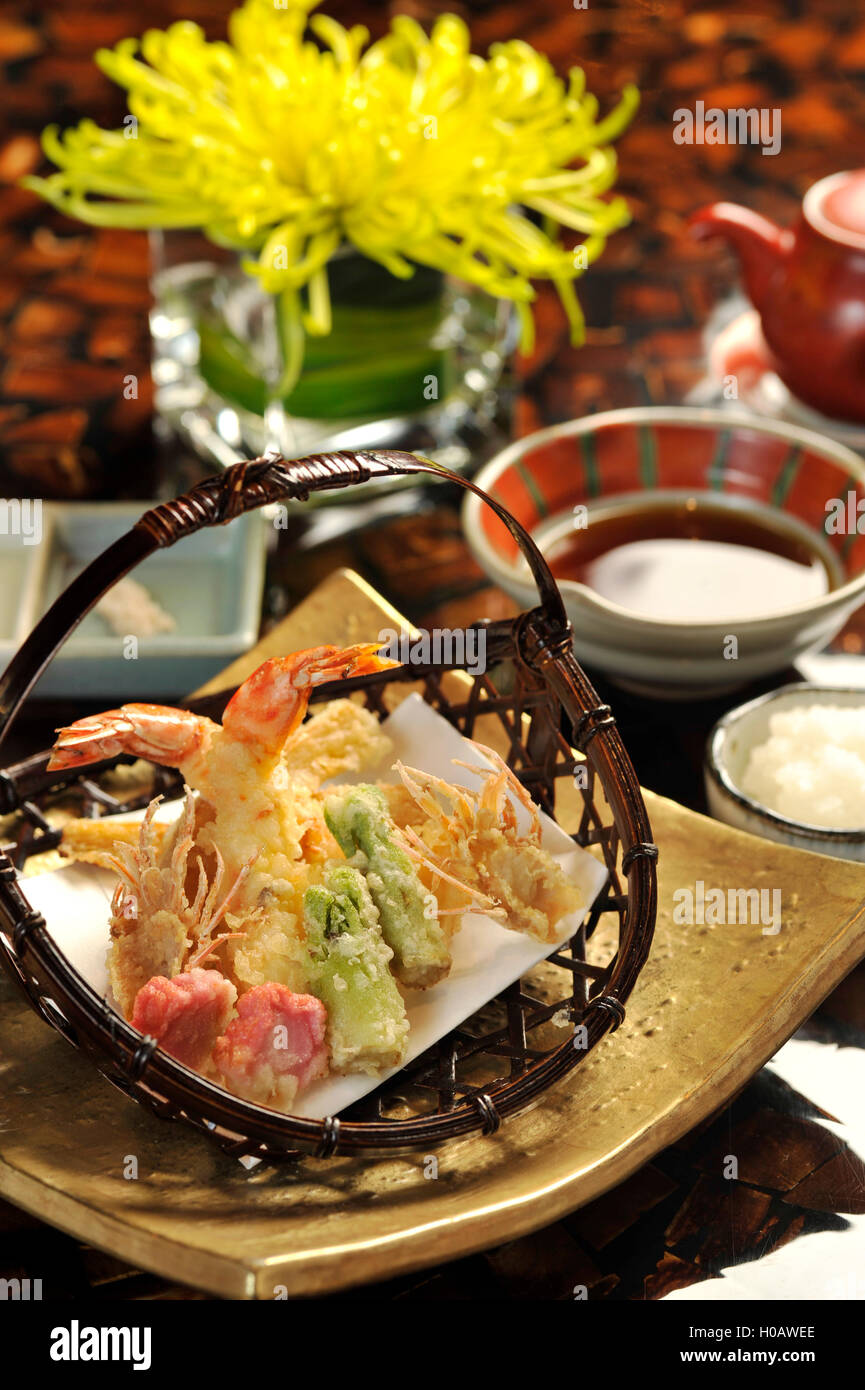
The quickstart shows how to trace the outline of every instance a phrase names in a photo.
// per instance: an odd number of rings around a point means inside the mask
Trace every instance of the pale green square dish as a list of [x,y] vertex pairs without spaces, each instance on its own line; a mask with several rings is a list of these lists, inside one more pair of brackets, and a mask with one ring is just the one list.
[[[264,514],[254,511],[228,525],[203,531],[147,558],[131,575],[175,622],[174,631],[152,633],[116,633],[97,610],[88,614],[43,674],[33,692],[39,697],[63,698],[164,699],[180,696],[201,684],[255,643],[259,634],[268,524]],[[18,538],[5,537],[0,563],[9,570],[7,591],[18,595],[17,601],[0,604],[0,661],[6,664],[28,630],[82,568],[134,525],[147,506],[146,502],[90,504],[44,504],[42,540],[38,546],[24,546]]]

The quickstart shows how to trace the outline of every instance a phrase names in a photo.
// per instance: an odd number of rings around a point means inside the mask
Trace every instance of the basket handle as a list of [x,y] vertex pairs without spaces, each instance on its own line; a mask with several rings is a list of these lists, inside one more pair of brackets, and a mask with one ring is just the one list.
[[0,745],[33,685],[64,642],[103,595],[116,582],[150,554],[208,526],[226,524],[239,515],[283,499],[305,501],[314,492],[343,488],[382,477],[427,474],[448,480],[472,492],[486,502],[512,534],[528,564],[540,594],[541,608],[533,611],[535,640],[556,644],[569,640],[570,628],[559,590],[543,555],[527,531],[502,504],[467,479],[415,454],[393,450],[324,452],[289,461],[277,456],[238,462],[221,473],[202,480],[185,494],[146,511],[132,529],[91,562],[54,602],[18,650],[0,680]]

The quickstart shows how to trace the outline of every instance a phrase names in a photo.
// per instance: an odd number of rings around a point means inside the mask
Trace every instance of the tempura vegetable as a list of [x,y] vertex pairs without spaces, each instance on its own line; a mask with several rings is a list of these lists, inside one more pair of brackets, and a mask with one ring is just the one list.
[[363,875],[348,865],[338,865],[329,871],[324,884],[308,887],[304,901],[307,942],[312,962],[312,987],[325,1006],[328,1014],[327,1035],[334,1070],[374,1072],[402,1062],[409,1029],[404,1003],[389,967],[393,953],[382,937],[377,909]]
[[347,858],[364,871],[372,897],[379,912],[383,937],[394,953],[394,972],[404,984],[413,988],[426,988],[443,978],[449,971],[451,959],[448,935],[439,922],[437,898],[422,884],[412,859],[400,843],[400,833],[389,814],[385,797],[379,789],[368,783],[336,791],[325,799],[325,818],[328,826]]
[[328,701],[293,732],[283,748],[282,763],[294,788],[300,779],[317,787],[324,781],[346,772],[358,772],[362,769],[377,766],[392,754],[393,746],[374,714],[364,707],[346,699]]
[[[60,853],[66,858],[83,863],[91,863],[102,868],[115,869],[116,846],[122,844],[134,847],[139,845],[141,825],[138,820],[121,820],[113,815],[96,819],[82,818],[72,819],[63,826],[61,832]],[[151,829],[154,847],[158,849],[171,827],[166,823],[153,822]]]
[[237,1014],[213,1047],[212,1062],[216,1077],[235,1094],[259,1103],[289,1109],[300,1091],[327,1072],[326,1013],[323,1003],[311,995],[294,993],[278,982],[267,982],[242,993],[237,1003]]

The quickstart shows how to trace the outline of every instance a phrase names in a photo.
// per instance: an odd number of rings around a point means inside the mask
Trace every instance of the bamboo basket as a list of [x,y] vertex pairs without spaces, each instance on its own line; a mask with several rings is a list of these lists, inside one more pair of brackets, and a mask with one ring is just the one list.
[[[50,926],[31,906],[18,871],[30,856],[57,846],[61,835],[45,815],[58,798],[72,799],[80,816],[132,812],[158,793],[180,795],[180,777],[157,767],[146,793],[123,801],[106,789],[99,778],[120,759],[73,773],[47,773],[47,752],[0,771],[0,814],[16,813],[16,839],[0,851],[0,963],[41,1018],[88,1055],[107,1080],[156,1115],[192,1126],[227,1153],[277,1163],[307,1152],[322,1157],[429,1150],[479,1131],[490,1135],[578,1066],[606,1033],[617,1028],[651,945],[656,909],[656,849],[638,782],[608,706],[601,703],[573,655],[570,630],[558,588],[536,544],[499,501],[424,459],[397,451],[326,453],[292,461],[270,458],[240,463],[149,511],[72,582],[22,645],[0,681],[0,744],[36,680],[70,633],[112,584],[154,551],[263,505],[396,476],[435,474],[478,494],[512,533],[536,580],[541,603],[513,620],[484,623],[488,665],[512,662],[513,679],[505,693],[485,673],[470,675],[457,701],[443,689],[443,668],[412,665],[337,684],[340,695],[359,689],[369,709],[383,717],[390,683],[419,681],[427,701],[466,737],[484,715],[499,720],[509,751],[507,761],[541,808],[555,816],[557,788],[583,766],[578,844],[597,847],[608,870],[607,885],[576,935],[544,963],[542,985],[533,971],[367,1097],[339,1116],[316,1120],[283,1114],[236,1097],[181,1065],[130,1025],[74,971],[52,938]],[[603,962],[587,959],[587,945],[600,926],[611,927],[615,945]],[[188,706],[218,719],[231,690]],[[336,683],[316,688],[314,701],[334,698]],[[566,1039],[561,1041],[561,1019],[569,1020]]]

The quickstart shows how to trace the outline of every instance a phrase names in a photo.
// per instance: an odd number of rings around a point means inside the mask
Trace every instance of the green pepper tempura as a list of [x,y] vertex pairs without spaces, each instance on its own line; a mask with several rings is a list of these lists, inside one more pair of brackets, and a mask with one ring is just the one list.
[[409,1029],[404,1003],[389,967],[393,952],[384,941],[379,923],[379,914],[362,873],[347,865],[332,867],[323,886],[309,886],[304,897],[305,924],[312,965],[312,987],[328,1011],[327,1035],[333,1070],[375,1072],[402,1062]]
[[346,856],[364,871],[369,888],[380,915],[382,933],[394,956],[394,971],[402,983],[413,988],[426,988],[447,975],[451,962],[449,939],[438,919],[438,905],[435,897],[422,883],[412,860],[399,841],[399,832],[388,812],[385,797],[377,787],[364,784],[329,795],[325,801],[325,817],[327,824]]

